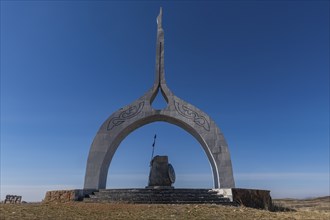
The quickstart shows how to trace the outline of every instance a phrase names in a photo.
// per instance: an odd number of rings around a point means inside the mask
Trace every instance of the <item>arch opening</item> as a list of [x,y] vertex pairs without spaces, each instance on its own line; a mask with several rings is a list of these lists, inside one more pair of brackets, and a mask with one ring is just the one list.
[[213,184],[212,171],[208,159],[199,142],[188,132],[178,126],[171,124],[167,122],[157,121],[145,125],[131,132],[119,145],[109,167],[106,188],[143,188],[147,186],[149,173],[153,139],[155,132],[157,135],[155,150],[155,155],[168,155],[169,161],[174,167],[177,177],[174,188],[212,188]]
[[[100,168],[100,173],[97,177],[99,178],[98,183],[98,188],[102,188],[102,189],[106,187],[107,177],[108,172],[110,164],[115,153],[120,144],[130,133],[139,128],[147,124],[158,121],[162,121],[167,122],[171,124],[176,125],[191,134],[200,144],[204,150],[210,163],[212,171],[214,183],[214,188],[219,188],[219,174],[216,162],[216,158],[214,158],[210,149],[200,133],[199,133],[187,123],[174,117],[172,117],[165,115],[160,115],[156,114],[137,120],[129,125],[124,127],[115,137],[112,142],[111,146],[107,146],[107,151],[105,152],[105,156],[103,160],[102,159],[102,164]],[[85,180],[85,189],[86,187],[86,178]]]
[[150,105],[151,105],[153,109],[161,110],[166,108],[168,105],[168,100],[167,100],[165,95],[164,94],[161,90],[160,88],[159,88],[156,93],[155,97],[150,101]]

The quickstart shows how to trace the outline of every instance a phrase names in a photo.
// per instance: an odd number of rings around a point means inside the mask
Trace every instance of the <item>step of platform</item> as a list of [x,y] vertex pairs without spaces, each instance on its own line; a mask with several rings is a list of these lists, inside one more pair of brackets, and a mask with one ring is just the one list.
[[152,204],[200,204],[207,203],[216,204],[231,205],[235,205],[230,199],[218,194],[217,192],[209,189],[102,189],[91,194],[86,198],[84,198],[84,202],[110,202],[114,203],[119,202],[125,203]]

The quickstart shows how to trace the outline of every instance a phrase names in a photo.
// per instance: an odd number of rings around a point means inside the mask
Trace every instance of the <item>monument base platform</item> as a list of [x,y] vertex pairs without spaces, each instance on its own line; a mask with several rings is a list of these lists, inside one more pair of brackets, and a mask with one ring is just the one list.
[[170,186],[146,186],[145,189],[174,189],[174,187]]
[[162,188],[156,189],[144,188],[136,188],[134,189],[111,189],[89,190],[60,190],[47,192],[43,202],[62,202],[79,201],[88,202],[123,203],[150,204],[216,204],[225,205],[242,206],[260,209],[270,210],[272,206],[272,202],[269,190],[264,190],[232,188],[226,189],[172,189],[174,188],[166,189]]

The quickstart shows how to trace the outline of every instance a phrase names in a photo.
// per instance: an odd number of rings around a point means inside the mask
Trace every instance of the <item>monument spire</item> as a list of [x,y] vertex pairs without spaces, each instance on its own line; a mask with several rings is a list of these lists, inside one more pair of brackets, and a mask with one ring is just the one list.
[[156,66],[155,70],[156,74],[155,79],[155,85],[157,85],[157,87],[160,87],[160,84],[163,83],[165,84],[164,71],[164,31],[162,27],[162,8],[160,8],[160,10],[159,14],[157,18],[157,35],[156,54]]
[[162,7],[160,7],[160,12],[158,16],[157,15],[157,20],[158,28],[161,28],[162,26]]

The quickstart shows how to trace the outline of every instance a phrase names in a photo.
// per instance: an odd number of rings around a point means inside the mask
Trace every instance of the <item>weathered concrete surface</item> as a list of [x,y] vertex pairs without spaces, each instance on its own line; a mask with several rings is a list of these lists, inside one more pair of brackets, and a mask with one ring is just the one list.
[[168,157],[166,156],[158,156],[158,155],[154,157],[151,162],[151,167],[149,176],[148,187],[170,187],[172,186],[172,182],[170,177],[169,174],[169,168]]
[[[91,146],[88,158],[85,178],[84,189],[104,189],[106,185],[108,169],[112,159],[121,141],[129,134],[136,129],[147,124],[158,121],[164,121],[179,126],[188,132],[199,141],[205,152],[212,168],[214,183],[214,188],[231,188],[235,187],[229,150],[223,134],[212,119],[205,113],[192,105],[175,96],[169,89],[166,84],[164,73],[164,32],[162,28],[162,10],[157,18],[158,27],[157,36],[156,61],[156,66],[155,70],[156,74],[154,85],[146,94],[129,105],[112,114],[102,125],[97,133]],[[160,90],[168,105],[164,109],[158,110],[154,109],[151,105],[156,96]]]

